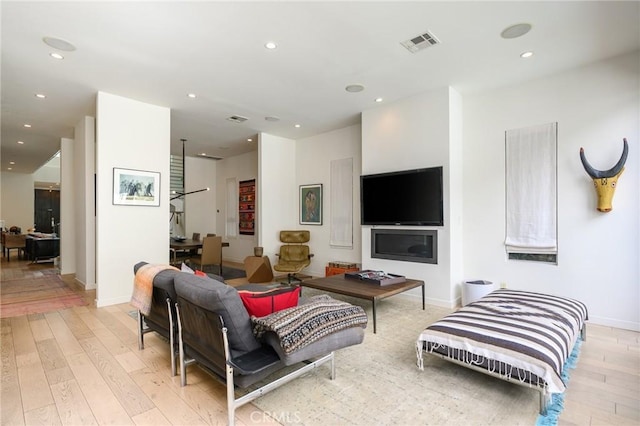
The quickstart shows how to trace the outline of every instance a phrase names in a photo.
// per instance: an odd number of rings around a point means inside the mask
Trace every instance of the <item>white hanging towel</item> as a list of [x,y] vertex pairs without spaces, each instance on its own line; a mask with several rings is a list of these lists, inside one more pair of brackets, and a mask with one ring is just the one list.
[[506,131],[505,137],[506,149],[506,236],[505,243],[507,252],[518,253],[557,253],[557,122],[519,129]]

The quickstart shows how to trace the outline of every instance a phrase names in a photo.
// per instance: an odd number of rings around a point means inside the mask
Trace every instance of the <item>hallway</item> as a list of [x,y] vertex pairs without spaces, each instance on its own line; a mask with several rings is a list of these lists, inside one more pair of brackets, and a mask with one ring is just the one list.
[[69,307],[85,305],[94,303],[95,295],[95,290],[86,291],[74,281],[72,276],[60,277],[58,268],[52,262],[40,263],[33,263],[27,260],[18,260],[16,255],[9,261],[3,256],[0,266],[0,297],[1,305],[0,316],[4,318],[19,315],[48,312]]

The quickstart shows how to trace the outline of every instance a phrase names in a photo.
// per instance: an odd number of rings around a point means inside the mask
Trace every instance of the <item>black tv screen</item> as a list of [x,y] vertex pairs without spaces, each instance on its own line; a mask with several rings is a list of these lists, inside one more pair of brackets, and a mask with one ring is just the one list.
[[404,225],[427,226],[443,226],[443,167],[437,167],[402,171],[361,176],[361,225]]

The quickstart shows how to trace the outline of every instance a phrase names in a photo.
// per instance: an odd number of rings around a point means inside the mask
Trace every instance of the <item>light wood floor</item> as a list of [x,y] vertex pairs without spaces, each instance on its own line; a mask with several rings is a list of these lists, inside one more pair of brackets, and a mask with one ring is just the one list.
[[[145,336],[145,350],[138,351],[135,323],[129,315],[130,305],[124,304],[97,309],[91,305],[59,311],[2,319],[1,349],[2,363],[0,425],[68,424],[73,425],[104,424],[170,424],[183,425],[226,424],[225,387],[197,368],[191,368],[188,387],[180,387],[179,377],[170,377],[168,344],[152,333]],[[639,333],[589,324],[587,342],[583,344],[578,366],[572,373],[559,425],[640,425],[640,354]],[[237,411],[237,424],[278,424],[249,403]],[[46,266],[25,267],[25,263],[2,260],[2,280],[17,276],[26,277]],[[94,300],[95,292],[82,292],[88,299]]]

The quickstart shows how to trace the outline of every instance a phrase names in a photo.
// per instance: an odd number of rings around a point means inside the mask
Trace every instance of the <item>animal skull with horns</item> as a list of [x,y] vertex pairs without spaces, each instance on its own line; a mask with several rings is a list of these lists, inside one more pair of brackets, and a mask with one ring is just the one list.
[[586,158],[582,146],[580,149],[580,158],[586,171],[593,180],[598,197],[597,210],[603,212],[608,212],[612,210],[612,200],[619,176],[623,173],[625,164],[628,154],[628,144],[626,138],[623,138],[624,145],[622,154],[615,166],[608,170],[604,171],[598,170],[592,167],[588,162]]

